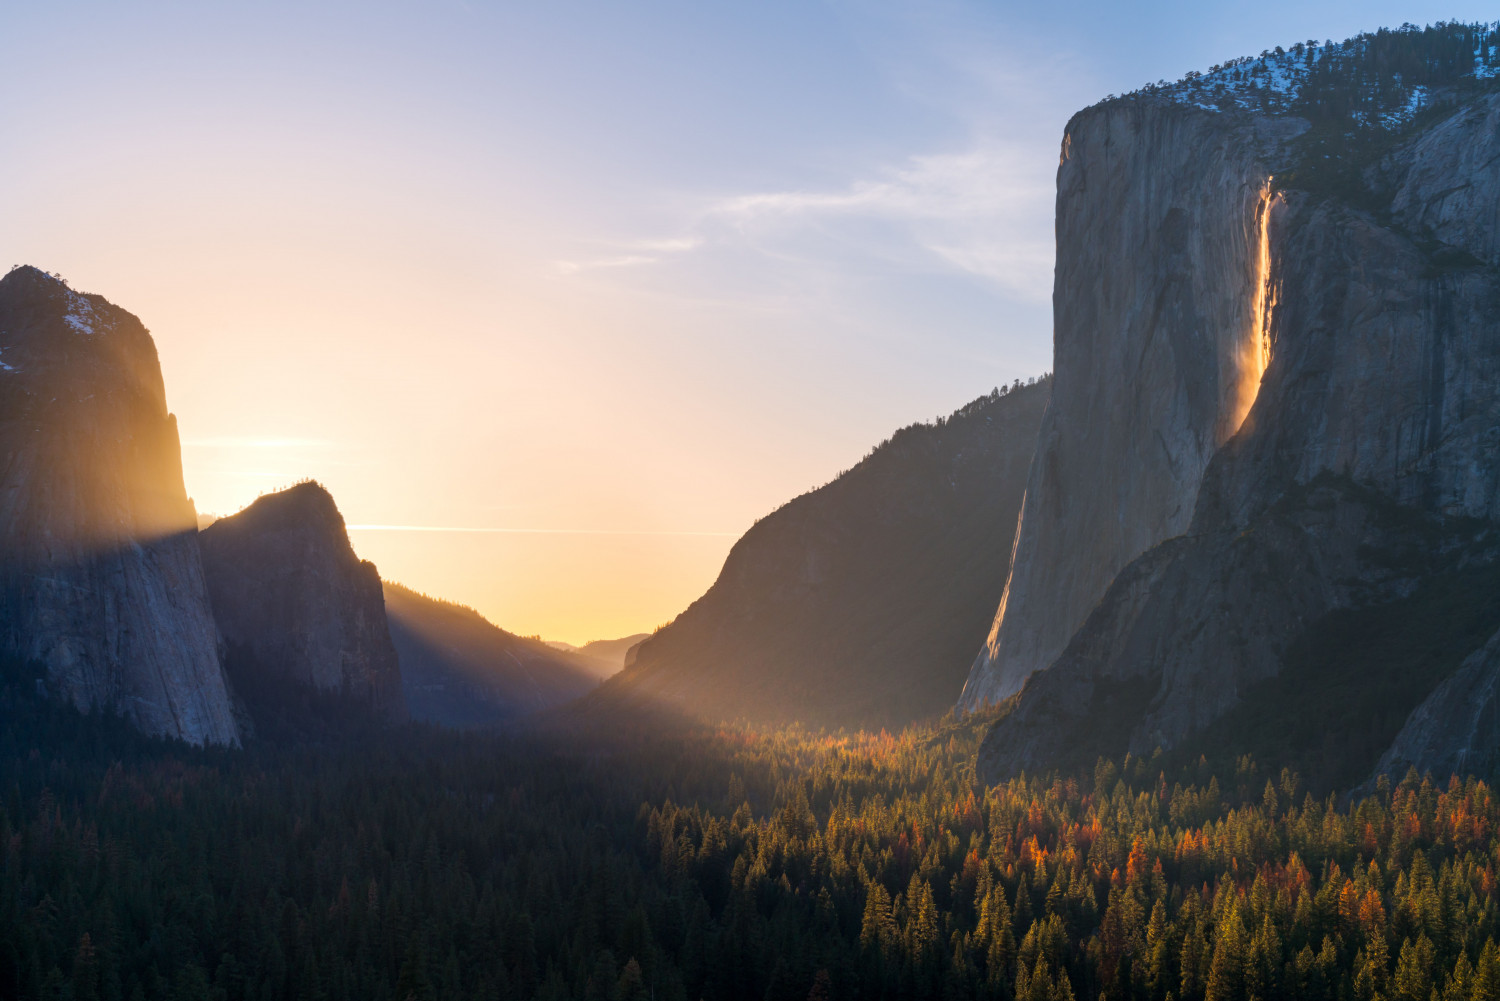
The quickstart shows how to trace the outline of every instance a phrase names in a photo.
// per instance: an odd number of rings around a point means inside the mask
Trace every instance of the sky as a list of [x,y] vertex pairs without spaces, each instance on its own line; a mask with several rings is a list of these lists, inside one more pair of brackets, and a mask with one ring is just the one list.
[[200,512],[231,514],[259,496],[312,476],[334,493],[357,551],[391,580],[474,607],[508,630],[576,643],[648,630],[671,619],[710,586],[733,542],[754,520],[851,466],[898,427],[952,411],[995,386],[1049,370],[1053,189],[1059,141],[1070,115],[1107,95],[1298,40],[1342,38],[1384,25],[1492,18],[1481,3],[1104,3],[615,2],[470,3],[4,3],[0,78],[0,265],[33,263],[136,313],[153,333],[182,436],[185,483]]

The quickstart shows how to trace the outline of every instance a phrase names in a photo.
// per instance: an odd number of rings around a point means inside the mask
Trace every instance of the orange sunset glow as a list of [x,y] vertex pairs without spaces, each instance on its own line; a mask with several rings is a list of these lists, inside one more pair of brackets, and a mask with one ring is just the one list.
[[[223,516],[306,477],[327,485],[350,526],[353,545],[389,579],[472,606],[516,632],[575,642],[645,631],[673,618],[711,584],[734,540],[760,516],[836,476],[892,431],[1046,367],[1047,169],[974,132],[965,114],[938,135],[869,157],[853,151],[822,177],[766,146],[764,168],[746,172],[733,147],[760,129],[793,130],[810,157],[811,123],[767,121],[744,134],[722,121],[725,101],[757,106],[738,86],[760,77],[750,65],[696,98],[683,85],[690,65],[606,80],[607,64],[535,64],[516,16],[470,10],[349,23],[326,11],[310,12],[298,28],[320,54],[310,60],[266,23],[229,10],[197,22],[101,8],[85,20],[38,21],[32,45],[0,72],[25,76],[30,110],[11,119],[7,222],[4,243],[17,263],[35,263],[136,313],[153,334],[182,439],[186,488],[201,513]],[[224,33],[245,45],[211,59],[201,46],[168,46],[144,66],[114,39],[144,30]],[[667,136],[665,113],[719,136],[713,157],[685,157]],[[830,78],[826,105],[890,103],[890,83],[863,92]],[[814,51],[789,55],[783,70],[806,83],[826,73]],[[1039,145],[1052,143],[1050,118],[1015,118],[1007,128]],[[672,30],[727,45],[721,25],[687,20]]]

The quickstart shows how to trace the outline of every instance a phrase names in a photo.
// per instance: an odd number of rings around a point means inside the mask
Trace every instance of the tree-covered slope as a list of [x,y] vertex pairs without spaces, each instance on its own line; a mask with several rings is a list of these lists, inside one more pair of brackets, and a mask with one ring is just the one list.
[[1406,779],[1348,803],[1304,795],[1295,772],[1264,772],[1248,757],[1222,770],[1134,757],[1079,773],[1022,777],[976,791],[972,769],[978,721],[843,738],[716,729],[636,731],[628,742],[581,732],[553,742],[402,726],[365,743],[256,745],[238,753],[145,739],[122,724],[38,699],[32,675],[0,670],[0,992],[17,999],[285,1001],[804,1001],[1195,1001],[1260,998],[1456,1001],[1493,997],[1500,978],[1499,798],[1481,781]]
[[497,627],[466,606],[431,598],[390,581],[383,585],[391,635],[400,663],[404,693],[411,718],[460,728],[498,723],[563,704],[591,690],[597,682],[599,668],[593,663],[534,639],[519,637]]

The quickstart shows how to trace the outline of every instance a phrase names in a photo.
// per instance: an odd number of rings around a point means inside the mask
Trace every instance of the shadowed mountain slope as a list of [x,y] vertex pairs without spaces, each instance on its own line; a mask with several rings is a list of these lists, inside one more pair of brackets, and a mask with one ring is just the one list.
[[400,660],[406,701],[412,718],[454,727],[490,726],[564,704],[594,689],[603,667],[596,661],[556,649],[541,641],[516,636],[490,623],[471,608],[426,596],[389,581],[384,587],[391,634]]
[[671,623],[633,649],[629,664],[587,701],[586,712],[656,700],[709,718],[856,728],[896,727],[946,710],[956,697],[1004,586],[1025,477],[1050,389],[1050,378],[980,399],[936,424],[905,427],[848,472],[763,518],[736,543],[713,587]]
[[200,533],[203,561],[216,618],[227,646],[227,666],[236,691],[248,700],[253,714],[279,716],[289,700],[300,701],[307,693],[336,697],[345,709],[386,721],[406,718],[397,656],[389,634],[379,575],[374,565],[358,558],[348,540],[343,520],[332,497],[317,483],[307,482],[260,498],[240,513],[219,519]]

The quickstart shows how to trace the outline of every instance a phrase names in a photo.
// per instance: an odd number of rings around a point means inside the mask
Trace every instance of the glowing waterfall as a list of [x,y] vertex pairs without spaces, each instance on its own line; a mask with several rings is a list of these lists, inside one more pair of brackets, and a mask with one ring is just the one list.
[[1261,190],[1256,212],[1258,242],[1253,279],[1253,298],[1249,327],[1236,350],[1235,369],[1235,383],[1231,394],[1225,438],[1231,437],[1240,429],[1258,394],[1262,378],[1270,359],[1270,326],[1272,312],[1276,304],[1275,293],[1270,280],[1270,251],[1269,228],[1272,205],[1275,199],[1268,176]]

